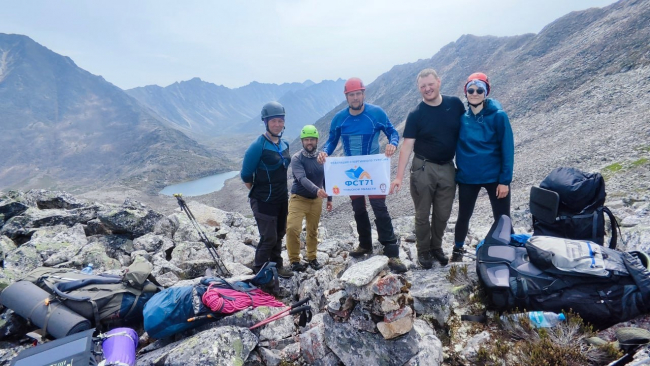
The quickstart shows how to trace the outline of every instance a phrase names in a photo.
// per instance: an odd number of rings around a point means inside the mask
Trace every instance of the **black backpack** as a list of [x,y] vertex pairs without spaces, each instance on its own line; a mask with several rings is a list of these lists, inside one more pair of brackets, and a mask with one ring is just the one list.
[[605,223],[604,214],[607,214],[611,224],[612,234],[609,245],[612,249],[616,248],[618,223],[610,210],[604,206],[606,195],[604,178],[598,173],[586,173],[574,168],[556,168],[541,182],[540,187],[532,187],[530,195],[530,209],[533,221],[533,235],[541,235],[572,239],[582,239],[604,245]]
[[647,269],[648,263],[648,256],[638,252],[624,253],[599,246],[594,243],[581,242],[597,249],[593,252],[608,260],[602,266],[602,273],[585,273],[580,270],[566,270],[567,266],[558,265],[557,256],[574,250],[564,246],[576,244],[578,241],[549,237],[537,237],[555,241],[551,246],[531,245],[535,236],[523,247],[510,245],[511,222],[509,217],[503,215],[492,227],[485,240],[477,249],[476,268],[480,283],[484,288],[491,307],[498,311],[523,310],[560,312],[572,310],[578,314],[586,321],[601,329],[633,318],[650,311],[650,273]]

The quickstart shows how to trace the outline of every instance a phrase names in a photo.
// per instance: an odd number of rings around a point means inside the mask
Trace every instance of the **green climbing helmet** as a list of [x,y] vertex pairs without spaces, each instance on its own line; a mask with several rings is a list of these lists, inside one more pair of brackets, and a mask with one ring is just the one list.
[[314,138],[318,139],[319,138],[319,134],[317,128],[313,125],[307,125],[302,128],[300,136],[301,139],[306,138]]

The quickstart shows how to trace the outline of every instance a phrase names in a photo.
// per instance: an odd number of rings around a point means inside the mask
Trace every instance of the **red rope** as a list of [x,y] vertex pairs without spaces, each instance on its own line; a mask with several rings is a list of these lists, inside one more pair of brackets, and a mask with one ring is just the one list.
[[272,296],[259,289],[255,289],[249,292],[241,292],[236,290],[213,287],[212,283],[204,294],[201,301],[214,312],[225,314],[231,314],[240,311],[249,307],[269,306],[270,307],[282,307],[286,306],[282,302],[278,301]]

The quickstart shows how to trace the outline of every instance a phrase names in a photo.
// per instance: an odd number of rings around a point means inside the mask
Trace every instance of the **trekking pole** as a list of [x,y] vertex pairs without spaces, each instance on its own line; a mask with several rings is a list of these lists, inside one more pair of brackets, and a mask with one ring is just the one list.
[[198,232],[201,241],[205,244],[208,251],[214,260],[217,270],[221,276],[228,277],[232,277],[232,275],[225,266],[221,260],[217,252],[217,248],[215,244],[210,240],[202,229],[187,205],[185,201],[180,193],[177,193],[172,196],[176,197],[178,203],[182,211],[186,213],[191,222]]
[[[287,307],[275,314],[266,319],[265,319],[248,328],[251,330],[267,324],[284,317],[288,315],[292,315],[297,313],[301,313],[301,323],[305,323],[302,326],[311,320],[311,308],[309,305],[301,306],[311,300],[310,295],[308,297],[291,305],[290,307]],[[303,321],[303,315],[304,317],[306,321]]]

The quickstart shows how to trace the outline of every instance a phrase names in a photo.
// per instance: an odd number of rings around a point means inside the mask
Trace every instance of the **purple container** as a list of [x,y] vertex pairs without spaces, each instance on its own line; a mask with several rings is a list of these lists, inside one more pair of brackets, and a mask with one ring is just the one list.
[[104,335],[107,337],[103,342],[102,347],[106,365],[135,366],[136,364],[136,348],[138,344],[138,335],[132,328],[115,328]]

